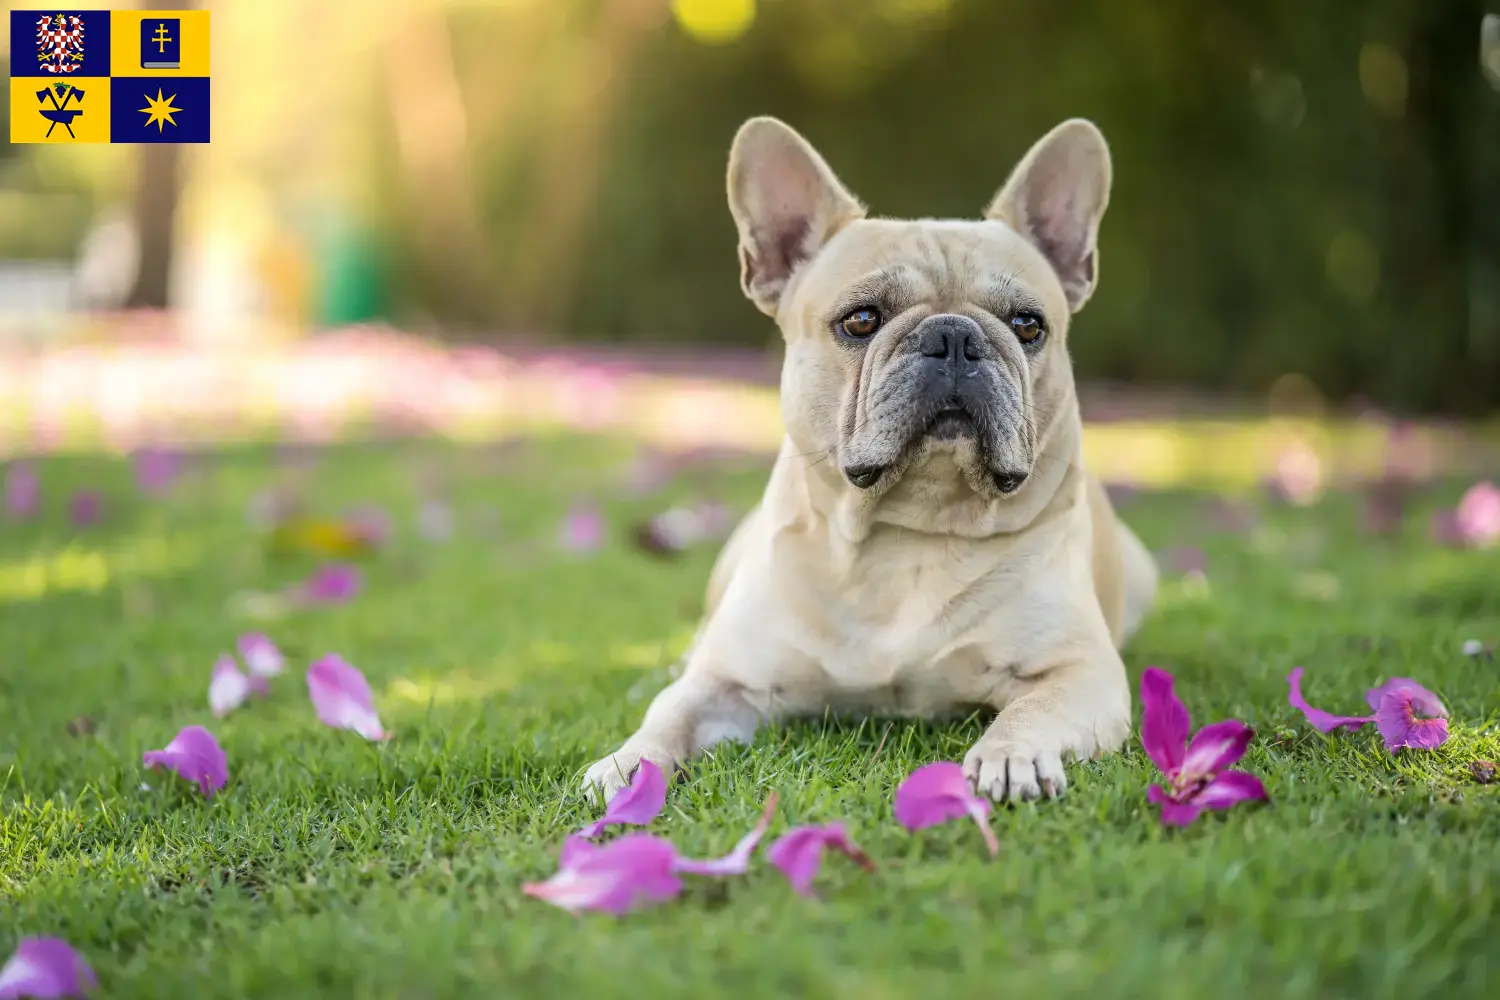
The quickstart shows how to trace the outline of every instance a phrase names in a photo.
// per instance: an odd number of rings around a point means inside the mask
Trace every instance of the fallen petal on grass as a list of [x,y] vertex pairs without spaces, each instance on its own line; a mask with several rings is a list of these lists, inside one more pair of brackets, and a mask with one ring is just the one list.
[[363,505],[348,511],[344,519],[345,523],[356,538],[367,547],[379,547],[389,541],[395,526],[390,515],[384,508],[374,505]]
[[305,581],[294,589],[294,596],[304,604],[321,605],[346,603],[359,594],[362,588],[362,576],[357,567],[342,563],[330,563],[322,565]]
[[94,973],[85,959],[61,938],[21,938],[15,952],[0,970],[0,1000],[38,999],[82,997],[99,986]]
[[821,866],[824,849],[834,850],[847,856],[866,871],[874,871],[876,867],[873,861],[851,841],[843,824],[835,822],[821,826],[804,826],[795,828],[782,835],[767,851],[767,859],[783,873],[798,894],[808,896],[814,895],[811,886]]
[[[1398,685],[1396,680],[1371,691],[1371,695],[1381,692],[1374,718],[1387,750],[1394,752],[1401,749],[1434,749],[1444,743],[1449,735],[1445,709],[1435,695],[1413,682],[1405,681]],[[1434,717],[1419,717],[1418,711]]]
[[226,755],[215,738],[207,729],[196,725],[183,728],[163,750],[143,752],[143,764],[148,768],[164,767],[186,780],[197,783],[204,797],[211,797],[227,783],[228,772]]
[[565,517],[560,529],[559,545],[566,551],[580,554],[594,552],[603,546],[605,527],[604,518],[596,506],[589,501],[580,501],[575,504]]
[[1396,677],[1366,692],[1366,700],[1372,709],[1378,712],[1387,695],[1397,691],[1404,691],[1409,694],[1411,703],[1414,709],[1428,716],[1446,718],[1449,713],[1438,696],[1411,678]]
[[699,860],[683,858],[667,839],[644,833],[631,833],[600,847],[578,834],[569,837],[560,852],[559,871],[544,882],[523,884],[522,892],[571,912],[602,911],[619,915],[638,907],[672,899],[684,888],[679,874],[722,876],[742,874],[748,867],[749,860],[768,827],[778,796],[772,793],[756,826],[722,858]]
[[1357,717],[1339,716],[1310,706],[1302,695],[1300,683],[1304,668],[1297,667],[1288,675],[1289,703],[1303,713],[1313,727],[1327,734],[1341,727],[1356,729],[1374,721],[1391,753],[1403,748],[1432,749],[1446,741],[1448,735],[1445,706],[1435,694],[1409,678],[1395,678],[1367,691],[1365,697],[1373,712],[1370,716]]
[[1431,530],[1434,540],[1441,544],[1457,548],[1488,548],[1500,541],[1500,487],[1487,481],[1474,484],[1464,493],[1455,509],[1436,512],[1432,518]]
[[742,874],[747,870],[750,858],[768,828],[779,798],[775,791],[768,798],[760,818],[755,827],[741,839],[729,853],[719,858],[702,860],[678,858],[676,871],[693,874],[713,876],[722,876]]
[[361,672],[337,655],[328,655],[312,664],[306,674],[310,698],[320,721],[334,728],[353,730],[373,742],[387,739],[391,736],[383,729],[373,705],[373,697],[368,683]]
[[912,772],[896,790],[894,808],[896,819],[909,830],[914,831],[967,816],[972,817],[980,829],[991,857],[999,853],[999,842],[988,821],[991,806],[987,800],[975,795],[959,764],[947,761],[926,764]]
[[1287,678],[1289,689],[1288,699],[1291,706],[1301,711],[1314,728],[1325,734],[1330,733],[1342,727],[1357,730],[1367,723],[1374,721],[1374,716],[1353,717],[1336,715],[1314,707],[1308,704],[1301,690],[1301,678],[1304,672],[1303,667],[1295,667]]
[[585,838],[596,837],[611,825],[648,825],[664,810],[668,782],[661,770],[653,761],[643,759],[632,776],[630,784],[610,801],[602,818],[590,824],[578,833]]
[[285,667],[285,659],[279,649],[269,637],[261,633],[246,633],[237,639],[237,649],[250,674],[256,677],[269,678],[281,674]]
[[620,915],[637,907],[672,899],[681,892],[683,885],[675,870],[677,852],[669,841],[647,834],[628,834],[595,850],[564,851],[565,866],[545,882],[523,884],[522,892],[573,913],[594,910]]
[[1161,820],[1164,825],[1189,825],[1205,809],[1226,809],[1242,801],[1263,800],[1268,797],[1261,781],[1253,775],[1228,768],[1243,757],[1255,731],[1239,720],[1225,720],[1205,726],[1190,741],[1191,717],[1175,692],[1172,674],[1155,667],[1144,670],[1140,690],[1143,707],[1141,738],[1144,750],[1167,778],[1166,785],[1151,785],[1147,800],[1162,807]]
[[161,495],[167,493],[175,483],[182,470],[181,458],[174,452],[158,447],[148,447],[135,452],[132,462],[137,488],[148,495]]
[[6,472],[4,491],[4,501],[7,512],[14,518],[28,518],[33,516],[40,510],[40,479],[33,465],[24,461],[17,461],[9,465]]
[[1272,473],[1265,482],[1266,491],[1273,499],[1298,506],[1309,506],[1319,498],[1322,492],[1324,476],[1322,462],[1318,452],[1305,442],[1297,440],[1288,444],[1277,456]]
[[209,690],[209,701],[212,712],[217,718],[226,715],[244,703],[252,693],[267,694],[267,686],[264,678],[248,676],[242,672],[234,659],[227,655],[219,658],[214,664]]
[[89,527],[98,523],[103,518],[104,504],[103,494],[96,490],[80,490],[71,495],[68,502],[68,515],[70,523],[77,528]]
[[1489,482],[1480,482],[1471,487],[1460,500],[1455,511],[1458,529],[1466,542],[1475,548],[1488,548],[1500,540],[1500,488]]

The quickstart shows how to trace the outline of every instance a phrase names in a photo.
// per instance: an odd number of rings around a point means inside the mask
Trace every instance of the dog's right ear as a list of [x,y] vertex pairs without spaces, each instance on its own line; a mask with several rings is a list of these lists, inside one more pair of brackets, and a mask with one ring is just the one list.
[[774,117],[756,117],[746,122],[739,130],[731,147],[727,182],[729,206],[738,230],[742,289],[760,310],[774,316],[791,275],[845,224],[863,216],[865,209],[843,186],[816,150],[798,133]]

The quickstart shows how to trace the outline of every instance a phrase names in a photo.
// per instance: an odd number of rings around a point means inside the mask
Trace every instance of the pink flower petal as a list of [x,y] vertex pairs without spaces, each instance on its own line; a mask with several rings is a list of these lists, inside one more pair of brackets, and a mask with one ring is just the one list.
[[560,544],[565,550],[576,553],[594,552],[603,545],[605,526],[603,516],[594,504],[587,502],[579,502],[567,513],[560,530]]
[[187,726],[163,750],[143,752],[143,763],[147,768],[164,767],[187,781],[197,782],[204,797],[210,797],[227,783],[228,772],[226,755],[212,734],[202,726]]
[[717,859],[698,860],[682,858],[670,841],[644,833],[629,834],[600,847],[577,833],[566,839],[559,856],[559,871],[545,882],[524,884],[523,892],[575,913],[585,910],[601,910],[618,914],[642,905],[675,897],[683,887],[678,875],[685,873],[713,876],[743,874],[750,858],[769,825],[778,797],[772,793],[755,828],[738,842],[729,854]]
[[1375,714],[1375,721],[1389,751],[1394,752],[1402,748],[1423,749],[1435,749],[1448,739],[1447,718],[1418,718],[1415,711],[1418,707],[1413,691],[1404,687],[1386,691]]
[[602,848],[584,836],[575,833],[567,837],[559,853],[558,868],[563,869],[575,868],[582,862],[584,858]]
[[377,547],[388,541],[392,532],[392,519],[384,509],[373,505],[366,505],[349,510],[344,518],[345,523],[350,531],[359,541],[368,546]]
[[784,874],[796,892],[802,895],[812,895],[811,885],[821,866],[822,855],[825,848],[839,851],[852,859],[867,871],[873,871],[876,865],[850,839],[842,822],[821,826],[804,826],[795,828],[782,835],[768,850],[767,859]]
[[335,728],[352,730],[371,740],[387,740],[390,734],[384,731],[373,705],[372,693],[362,673],[337,655],[328,655],[311,665],[306,675],[310,698],[320,721]]
[[909,830],[917,830],[966,816],[972,817],[979,827],[991,855],[997,855],[999,848],[998,841],[987,820],[990,810],[990,803],[974,794],[959,764],[945,761],[925,765],[912,772],[895,791],[894,809],[897,820]]
[[358,569],[350,564],[330,563],[320,567],[296,589],[297,596],[306,604],[327,604],[344,603],[357,596],[362,587],[362,578]]
[[7,469],[4,488],[6,509],[11,516],[18,518],[27,518],[35,515],[40,507],[40,484],[39,477],[31,463],[22,461],[12,463]]
[[81,997],[98,987],[98,982],[88,963],[66,942],[58,938],[22,938],[14,954],[0,970],[0,1000],[19,1000],[23,998],[60,998]]
[[1468,545],[1479,548],[1486,548],[1500,542],[1500,488],[1489,482],[1480,482],[1471,487],[1462,497],[1454,513],[1459,534]]
[[632,778],[630,784],[610,801],[602,818],[584,828],[580,833],[585,838],[596,837],[612,824],[646,825],[653,821],[664,809],[668,782],[659,767],[649,760],[642,760]]
[[272,640],[264,634],[250,633],[238,637],[237,649],[249,672],[253,677],[266,678],[278,675],[283,672],[285,665],[284,657]]
[[677,851],[668,841],[648,834],[630,834],[594,850],[573,852],[568,858],[571,863],[544,882],[523,884],[524,893],[574,913],[592,909],[621,915],[636,907],[671,899],[682,891],[682,882],[676,873]]
[[776,792],[772,792],[767,801],[757,825],[738,842],[728,854],[716,859],[697,860],[678,857],[674,871],[709,876],[724,876],[742,874],[747,870],[749,860],[769,826],[779,797]]
[[235,660],[227,655],[219,658],[214,664],[209,691],[209,702],[214,716],[221,717],[238,707],[254,692],[264,694],[267,687],[263,678],[252,678],[241,672]]
[[1174,778],[1181,770],[1191,727],[1190,715],[1174,691],[1174,678],[1169,672],[1150,666],[1142,675],[1140,693],[1143,709],[1140,738],[1146,753],[1164,774]]
[[1160,818],[1163,825],[1186,826],[1193,822],[1201,812],[1202,806],[1189,802],[1180,802],[1174,798],[1159,785],[1152,785],[1148,791],[1148,801],[1161,806]]
[[71,524],[76,527],[86,527],[96,524],[102,519],[104,503],[103,494],[95,490],[80,490],[71,495],[68,502],[68,515]]
[[1199,807],[1219,810],[1226,809],[1242,801],[1262,801],[1269,798],[1262,783],[1256,776],[1241,771],[1229,770],[1220,774],[1189,799],[1191,804]]
[[180,457],[172,452],[162,448],[148,447],[136,452],[132,462],[137,485],[143,493],[159,495],[168,492],[181,472],[182,463]]
[[1300,683],[1304,671],[1302,667],[1296,667],[1287,677],[1289,688],[1288,700],[1291,706],[1301,711],[1313,727],[1323,733],[1330,733],[1343,726],[1355,731],[1372,720],[1374,716],[1358,717],[1339,716],[1313,707],[1307,702],[1302,693]]
[[1404,690],[1408,692],[1413,710],[1426,716],[1447,718],[1448,712],[1440,699],[1432,692],[1413,680],[1399,677],[1390,680],[1366,692],[1366,699],[1372,709],[1378,711],[1385,695],[1393,691]]
[[1182,764],[1182,773],[1189,775],[1209,775],[1216,774],[1241,759],[1254,735],[1254,730],[1239,720],[1230,719],[1214,723],[1204,727],[1192,738]]
[[1322,489],[1323,477],[1322,463],[1318,453],[1304,442],[1294,441],[1286,446],[1276,458],[1274,472],[1265,486],[1273,498],[1304,507],[1316,500]]

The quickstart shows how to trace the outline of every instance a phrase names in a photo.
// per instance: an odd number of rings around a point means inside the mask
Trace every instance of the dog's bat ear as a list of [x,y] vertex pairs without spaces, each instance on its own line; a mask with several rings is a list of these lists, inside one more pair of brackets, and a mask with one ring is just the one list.
[[1085,119],[1071,119],[1057,126],[1030,149],[985,212],[986,218],[1004,222],[1032,242],[1048,259],[1059,278],[1071,309],[1076,313],[1090,297],[1097,283],[1098,263],[1097,237],[1100,222],[1108,204],[1112,172],[1109,150],[1101,131]]
[[746,122],[736,134],[730,153],[727,184],[729,206],[738,230],[742,288],[747,296],[765,313],[775,315],[788,282],[796,270],[845,224],[864,215],[864,207],[843,186],[817,151],[797,132],[777,119],[759,116]]

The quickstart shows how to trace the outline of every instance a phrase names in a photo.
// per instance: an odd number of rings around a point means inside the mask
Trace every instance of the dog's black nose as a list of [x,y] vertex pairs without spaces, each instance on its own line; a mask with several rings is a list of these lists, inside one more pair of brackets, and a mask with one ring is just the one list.
[[859,489],[867,489],[875,484],[881,477],[884,471],[884,466],[874,465],[846,466],[843,471],[850,482]]
[[981,359],[981,339],[984,333],[975,321],[967,317],[954,314],[941,314],[928,318],[920,323],[917,330],[918,340],[917,347],[920,354],[928,358],[941,359],[955,365],[961,360],[976,361]]
[[1017,491],[1029,476],[1025,471],[1002,472],[994,472],[994,480],[997,487],[1002,493],[1009,494]]

